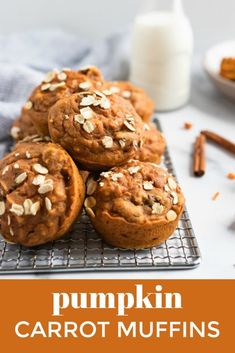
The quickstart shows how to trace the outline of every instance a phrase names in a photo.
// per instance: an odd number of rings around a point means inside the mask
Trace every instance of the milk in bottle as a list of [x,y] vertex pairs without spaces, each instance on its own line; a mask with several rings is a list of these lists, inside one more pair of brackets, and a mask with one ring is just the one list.
[[193,49],[193,36],[191,26],[189,21],[183,12],[180,0],[175,0],[173,11],[151,11],[137,16],[134,26],[132,39],[131,62],[131,81],[135,84],[143,87],[155,102],[156,110],[162,111],[174,109],[178,108],[183,105],[188,101],[190,94],[190,72],[191,60]]

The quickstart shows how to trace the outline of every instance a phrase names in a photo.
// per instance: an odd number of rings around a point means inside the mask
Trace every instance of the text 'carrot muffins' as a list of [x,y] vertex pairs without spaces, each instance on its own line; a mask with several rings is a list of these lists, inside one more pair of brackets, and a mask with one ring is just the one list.
[[28,110],[28,113],[39,134],[44,135],[48,135],[48,111],[59,99],[77,92],[86,91],[92,88],[99,88],[103,83],[103,78],[101,72],[97,68],[92,66],[92,67],[85,68],[79,71],[75,71],[68,69],[64,69],[61,71],[55,70],[48,73],[40,85],[36,87],[25,106]]
[[104,85],[105,89],[104,92],[108,94],[110,94],[114,93],[119,95],[127,100],[129,100],[135,109],[138,114],[142,119],[143,121],[148,122],[150,119],[153,113],[154,109],[154,104],[151,98],[145,93],[144,89],[141,88],[136,86],[130,82],[124,81],[115,81],[113,82],[106,82]]
[[115,94],[107,96],[98,90],[75,94],[60,100],[50,109],[49,116],[49,130],[52,140],[66,149],[76,161],[80,163],[85,169],[92,170],[103,170],[125,162],[134,156],[139,147],[143,125],[142,121],[131,104],[126,100]]
[[85,200],[85,209],[94,227],[106,242],[116,247],[125,248],[145,248],[158,245],[165,241],[174,231],[184,208],[184,197],[180,188],[173,177],[165,170],[154,164],[135,161],[131,161],[123,166],[113,168],[110,171],[101,173],[100,178],[96,181],[90,178],[87,180],[87,196]]
[[22,143],[17,145],[15,150],[0,161],[0,232],[7,241],[21,244],[27,246],[32,246],[42,244],[59,238],[66,233],[79,214],[84,200],[84,183],[74,163],[68,154],[60,146],[50,143]]

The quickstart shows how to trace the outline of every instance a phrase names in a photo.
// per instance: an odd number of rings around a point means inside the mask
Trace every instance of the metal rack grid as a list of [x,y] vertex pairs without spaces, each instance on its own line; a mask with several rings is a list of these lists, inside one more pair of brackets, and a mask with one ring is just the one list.
[[[118,271],[135,270],[190,269],[198,266],[201,260],[200,253],[198,246],[187,210],[185,210],[182,215],[180,221],[176,230],[170,238],[160,246],[142,250],[120,249],[112,247],[104,243],[95,232],[88,218],[84,213],[79,221],[75,222],[71,231],[64,237],[57,241],[33,248],[28,248],[15,244],[6,243],[0,235],[0,274],[40,273],[57,272],[103,271],[108,270]],[[166,149],[163,164],[174,176],[175,174],[168,149]],[[155,119],[158,128],[161,130],[159,122]]]

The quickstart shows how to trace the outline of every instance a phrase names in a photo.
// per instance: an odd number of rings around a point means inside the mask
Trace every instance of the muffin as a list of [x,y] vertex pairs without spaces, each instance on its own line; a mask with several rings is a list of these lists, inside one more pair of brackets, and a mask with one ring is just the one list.
[[126,100],[115,94],[107,97],[99,91],[93,91],[80,93],[61,99],[50,109],[48,122],[50,135],[54,142],[58,143],[69,152],[72,157],[85,169],[90,170],[104,170],[117,165],[124,163],[134,156],[139,147],[143,125],[142,121],[131,104]]
[[31,136],[37,135],[37,131],[32,121],[27,112],[26,110],[25,112],[25,107],[24,109],[23,107],[21,116],[13,122],[12,127],[10,133],[11,137],[16,141],[18,141],[28,137]]
[[24,245],[30,247],[48,242],[60,238],[67,232],[74,221],[78,216],[83,204],[85,187],[77,168],[68,154],[60,146],[50,143],[22,143],[17,145],[15,150],[0,161],[0,231],[2,235],[7,241]]
[[166,144],[165,139],[163,135],[160,131],[158,131],[154,125],[155,124],[149,124],[145,123],[143,127],[142,143],[140,149],[138,150],[135,158],[138,160],[145,162],[150,162],[154,163],[159,164],[161,163],[161,159],[165,151]]
[[101,236],[107,243],[119,248],[132,248],[136,249],[156,246],[164,242],[173,233],[176,228],[184,207],[184,197],[174,178],[165,170],[154,164],[137,161],[132,161],[122,166],[113,168],[110,171],[101,173],[98,180],[88,179],[87,186],[87,196],[84,204],[88,215],[94,227]]
[[28,110],[28,114],[40,135],[48,135],[48,112],[51,106],[53,106],[59,99],[77,92],[86,91],[92,88],[99,88],[103,83],[103,78],[101,72],[95,67],[90,67],[77,71],[73,71],[68,69],[64,69],[61,71],[55,70],[48,73],[40,85],[36,87],[26,104]]
[[105,83],[105,89],[103,90],[106,94],[110,94],[114,93],[119,95],[125,99],[131,102],[139,116],[141,117],[143,121],[148,122],[153,114],[154,108],[154,104],[151,98],[145,93],[144,89],[141,88],[136,86],[129,82],[123,81],[116,81],[114,82],[109,82]]

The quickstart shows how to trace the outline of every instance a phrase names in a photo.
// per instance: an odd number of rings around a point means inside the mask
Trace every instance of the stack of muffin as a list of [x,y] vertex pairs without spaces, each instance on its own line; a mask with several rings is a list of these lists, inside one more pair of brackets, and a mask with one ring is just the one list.
[[184,197],[173,176],[159,166],[165,147],[164,137],[149,121],[153,112],[153,103],[143,90],[127,82],[106,82],[97,67],[87,67],[77,71],[67,69],[50,71],[39,86],[35,88],[22,110],[21,115],[14,123],[11,130],[11,135],[17,142],[12,152],[0,161],[0,231],[6,241],[27,246],[34,246],[58,239],[67,233],[74,221],[81,215],[83,205],[95,229],[106,242],[119,248],[144,248],[160,244],[174,232],[184,207]]

